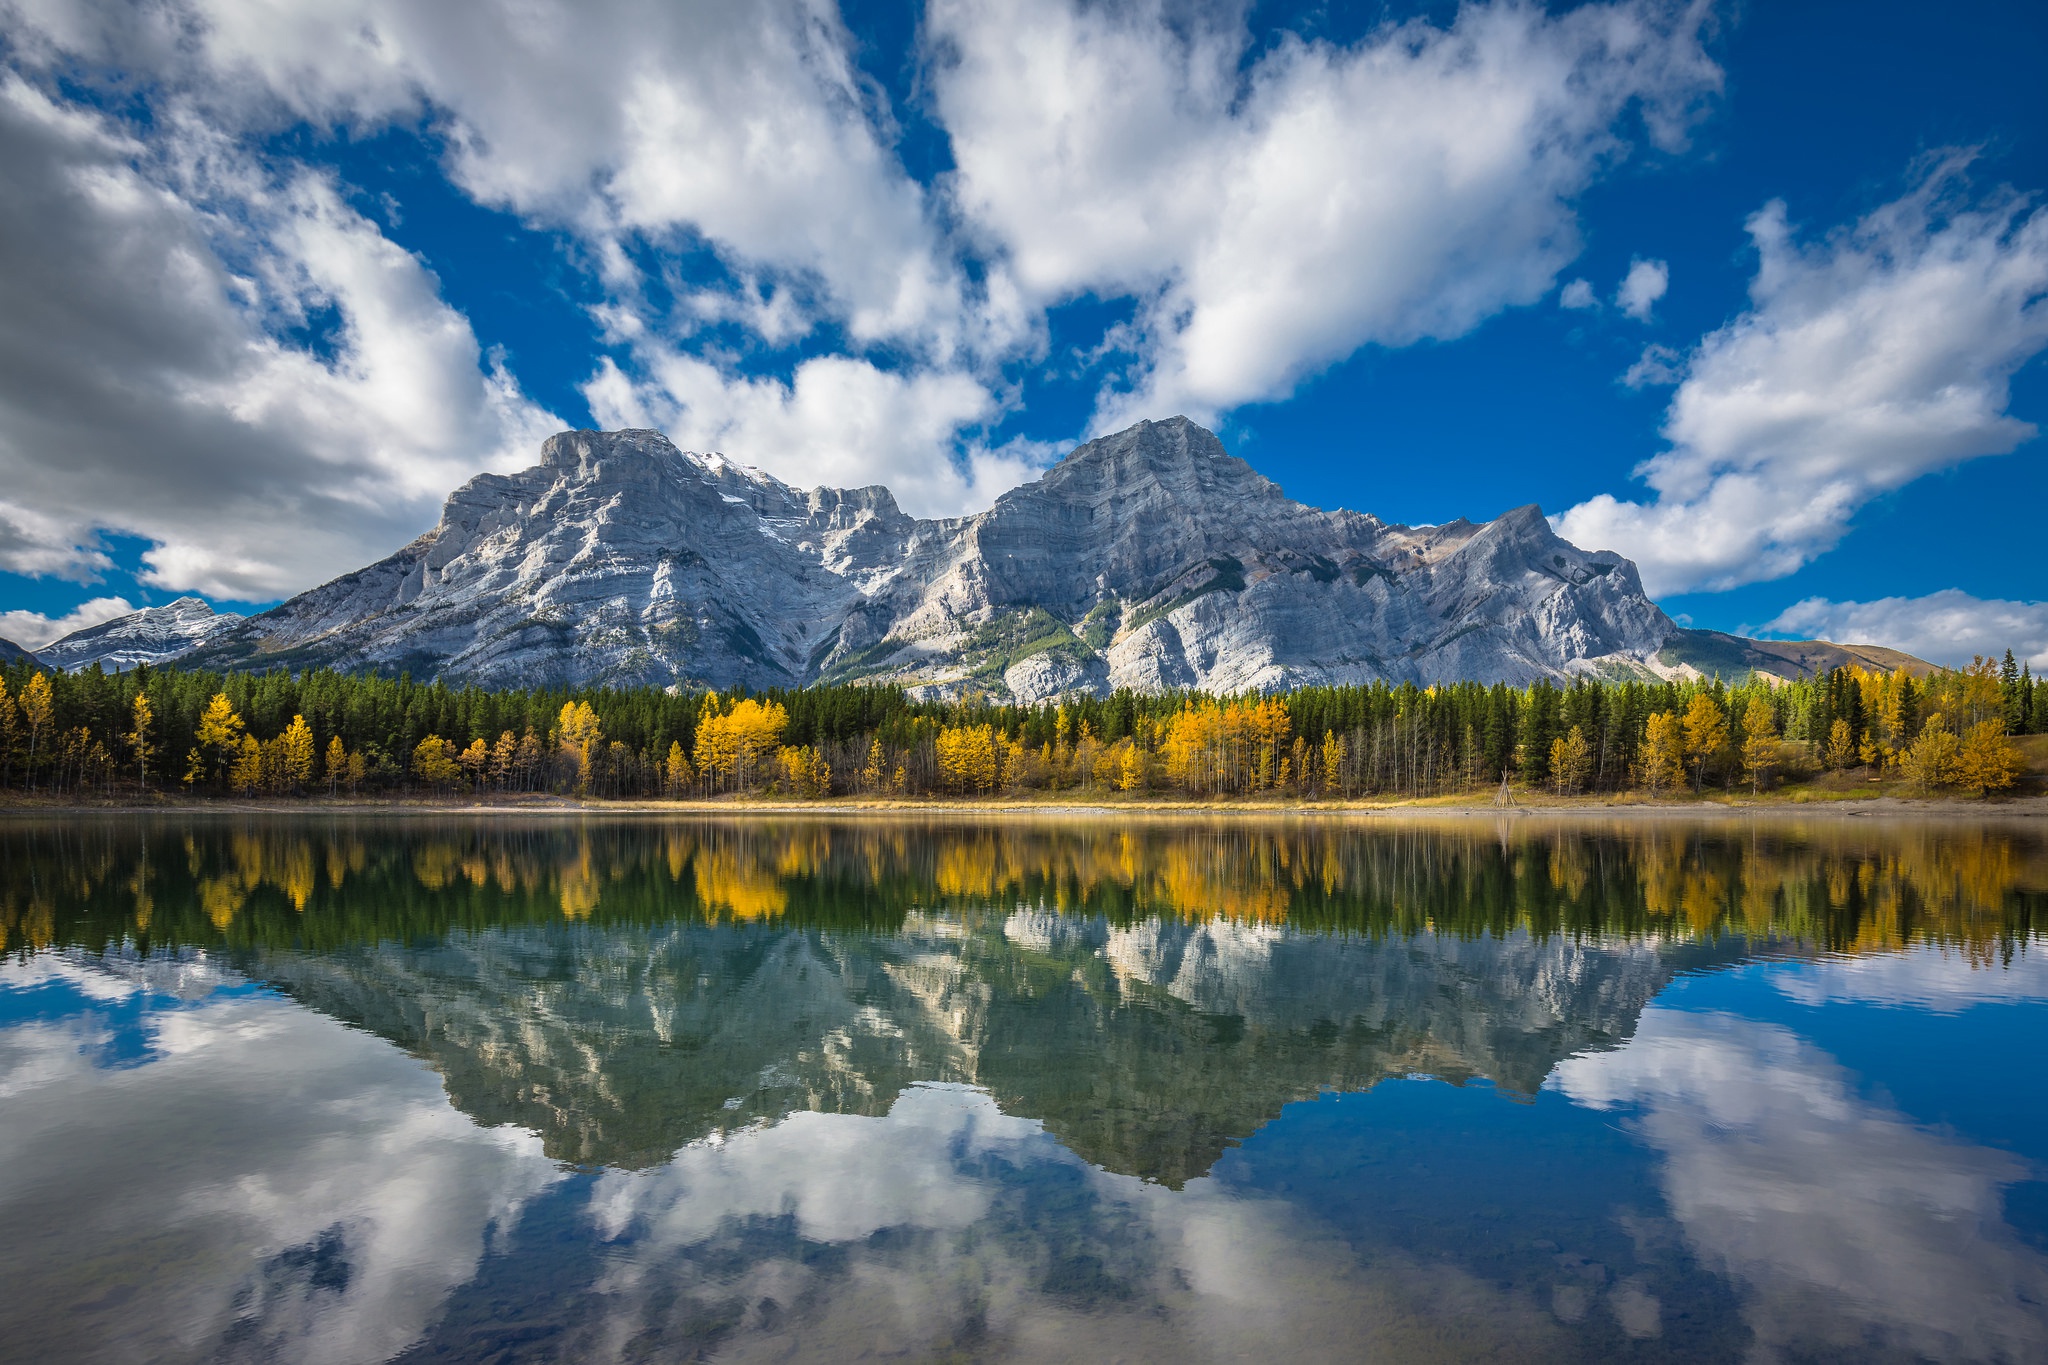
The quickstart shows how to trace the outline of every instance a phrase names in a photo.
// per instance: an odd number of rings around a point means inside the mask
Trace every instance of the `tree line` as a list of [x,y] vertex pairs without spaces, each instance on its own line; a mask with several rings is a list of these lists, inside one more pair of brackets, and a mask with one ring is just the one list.
[[1569,683],[1316,686],[1279,694],[1117,693],[1032,704],[923,697],[897,686],[825,686],[722,694],[646,687],[492,689],[325,670],[224,673],[169,667],[63,673],[22,662],[0,669],[0,788],[76,797],[171,791],[205,796],[567,793],[617,799],[735,794],[987,797],[1064,790],[1218,798],[1430,797],[1515,785],[1561,794],[1766,789],[1788,778],[1856,772],[1929,790],[1997,791],[2012,787],[2025,768],[2013,736],[2048,731],[2048,683],[2007,655],[1923,677],[1846,667],[1806,680],[1613,681],[1580,676]]

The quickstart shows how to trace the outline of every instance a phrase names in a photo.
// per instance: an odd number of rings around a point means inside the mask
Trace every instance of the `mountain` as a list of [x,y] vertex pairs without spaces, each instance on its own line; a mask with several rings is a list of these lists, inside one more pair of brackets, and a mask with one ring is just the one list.
[[188,657],[195,666],[321,665],[433,674],[487,684],[549,682],[775,684],[876,678],[949,690],[977,687],[1030,700],[1073,689],[1272,688],[1322,682],[1464,678],[1524,682],[1586,671],[1644,675],[1678,628],[1644,595],[1634,566],[1614,552],[1585,552],[1558,538],[1533,505],[1485,522],[1409,527],[1294,502],[1193,422],[1175,417],[1090,442],[975,517],[926,521],[903,514],[886,488],[800,490],[723,457],[683,454],[655,431],[565,432],[546,441],[540,464],[514,475],[481,475],[451,495],[438,526],[393,555],[214,636]]
[[1673,635],[1654,662],[1662,672],[1689,670],[1703,675],[1736,678],[1753,671],[1788,681],[1852,665],[1885,674],[1903,668],[1915,676],[1926,676],[1935,666],[1902,651],[1871,645],[1842,645],[1820,640],[1788,641],[1756,640],[1713,631],[1682,630]]
[[238,614],[217,612],[201,598],[188,596],[158,608],[148,608],[65,636],[35,652],[44,665],[70,670],[88,668],[96,662],[109,671],[122,672],[141,664],[157,664],[180,658],[246,619]]
[[0,638],[0,664],[9,664],[21,661],[33,663],[38,662],[37,656],[29,651],[4,638]]

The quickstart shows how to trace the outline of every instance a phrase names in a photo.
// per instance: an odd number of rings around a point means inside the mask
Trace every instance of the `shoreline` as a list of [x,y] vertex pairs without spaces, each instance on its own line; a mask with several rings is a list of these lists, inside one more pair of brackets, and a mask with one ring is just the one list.
[[156,802],[9,801],[0,805],[0,820],[93,816],[275,816],[352,815],[388,818],[672,818],[730,820],[795,817],[822,819],[1001,819],[1314,820],[1409,823],[1418,820],[1614,821],[1859,820],[1885,817],[1974,822],[2048,820],[2048,796],[2029,795],[1991,801],[1885,796],[1809,801],[1763,798],[1669,802],[1554,799],[1504,806],[1466,801],[1244,803],[1172,801],[883,800],[859,798],[812,800],[605,800],[555,796],[489,801],[310,797],[230,800],[171,798]]

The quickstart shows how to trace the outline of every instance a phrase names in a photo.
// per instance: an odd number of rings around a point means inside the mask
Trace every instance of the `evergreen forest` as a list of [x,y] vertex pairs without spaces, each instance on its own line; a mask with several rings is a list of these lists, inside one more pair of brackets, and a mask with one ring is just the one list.
[[722,694],[642,687],[491,689],[333,671],[221,673],[167,667],[64,673],[21,662],[0,670],[0,789],[54,797],[102,800],[172,792],[196,797],[491,796],[548,793],[600,798],[703,798],[732,795],[987,798],[1060,791],[1201,799],[1385,799],[1537,791],[1553,794],[1755,792],[1827,774],[1894,782],[1918,790],[1989,794],[2014,788],[2027,770],[2016,736],[2048,732],[2048,685],[2007,655],[1920,677],[1843,667],[1808,680],[1547,681],[1520,688],[1499,684],[1316,686],[1281,693],[1076,696],[1035,705],[917,696],[899,687],[848,685]]

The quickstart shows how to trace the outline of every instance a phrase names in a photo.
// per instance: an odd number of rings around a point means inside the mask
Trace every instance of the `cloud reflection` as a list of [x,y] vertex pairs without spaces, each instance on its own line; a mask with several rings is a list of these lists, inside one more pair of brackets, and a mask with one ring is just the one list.
[[1565,1358],[1564,1337],[1530,1296],[1506,1294],[1452,1267],[1419,1265],[1390,1250],[1361,1257],[1286,1201],[1246,1196],[1209,1177],[1178,1190],[1101,1170],[1074,1156],[1035,1121],[1004,1114],[986,1092],[957,1084],[909,1087],[885,1116],[797,1114],[777,1125],[690,1145],[657,1170],[600,1176],[588,1216],[613,1249],[591,1317],[574,1328],[564,1349],[581,1358],[616,1359],[634,1341],[660,1340],[668,1350],[717,1349],[720,1359],[844,1359],[871,1352],[1049,1359],[1238,1359],[1271,1353],[1295,1359]]
[[1670,1207],[1696,1254],[1740,1285],[1759,1358],[1821,1350],[1891,1351],[1946,1360],[2042,1359],[2048,1352],[2048,1260],[2021,1242],[2003,1216],[2002,1187],[2031,1175],[2016,1157],[1925,1130],[1856,1093],[1851,1075],[1830,1056],[1780,1027],[1726,1015],[1653,1007],[1644,1013],[1634,1041],[1618,1051],[1577,1056],[1558,1065],[1552,1084],[1580,1103],[1603,1109],[1635,1109],[1638,1133],[1664,1155],[1663,1185]]
[[9,976],[10,987],[65,982],[78,988],[79,1012],[0,1032],[0,1089],[35,1084],[34,1104],[8,1104],[0,1129],[0,1336],[21,1359],[196,1360],[271,1358],[320,1363],[387,1359],[421,1337],[451,1288],[471,1278],[490,1238],[514,1224],[525,1201],[560,1177],[534,1135],[518,1129],[483,1129],[449,1106],[434,1074],[386,1044],[271,994],[228,989],[144,1014],[152,1044],[147,1063],[113,1070],[96,1065],[88,1046],[107,1026],[95,1013],[107,1002],[168,984],[191,996],[207,975],[222,988],[240,985],[229,975],[199,964],[133,970],[46,955]]

